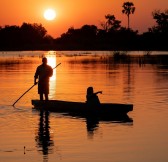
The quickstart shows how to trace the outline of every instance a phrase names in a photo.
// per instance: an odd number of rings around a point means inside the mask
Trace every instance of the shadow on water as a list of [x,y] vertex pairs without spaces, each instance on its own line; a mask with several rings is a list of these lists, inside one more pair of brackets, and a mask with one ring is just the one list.
[[53,137],[52,136],[50,132],[50,127],[49,123],[50,125],[49,118],[49,112],[47,111],[39,111],[39,116],[40,114],[39,120],[39,124],[38,131],[36,135],[35,139],[37,146],[39,152],[43,154],[44,161],[48,161],[48,154],[53,153],[54,143]]

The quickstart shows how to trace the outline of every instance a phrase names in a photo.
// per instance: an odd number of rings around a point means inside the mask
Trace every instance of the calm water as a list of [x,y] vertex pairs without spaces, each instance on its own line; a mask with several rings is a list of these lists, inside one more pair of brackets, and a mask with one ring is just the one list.
[[[40,52],[0,52],[0,59],[0,129],[0,162],[35,162],[39,161],[52,162],[56,161],[71,162],[84,162],[88,161],[93,162],[143,162],[168,162],[168,142],[167,137],[168,131],[167,127],[168,121],[168,69],[158,65],[146,65],[140,66],[137,64],[126,65],[116,64],[115,65],[102,63],[100,59],[107,59],[110,52],[92,52],[92,55],[85,52],[56,52],[52,51],[48,52],[38,51]],[[32,110],[31,99],[38,99],[36,86],[30,91],[20,100],[16,104],[15,108],[11,106],[25,91],[33,85],[34,73],[37,67],[41,62],[41,55],[47,55],[49,63],[52,67],[61,62],[62,64],[54,71],[54,75],[50,81],[50,99],[55,99],[75,101],[85,101],[86,87],[93,86],[96,91],[102,90],[104,93],[99,95],[101,102],[134,103],[134,111],[128,113],[129,117],[134,121],[126,123],[111,121],[95,121],[90,122],[86,119],[54,113],[41,113],[38,111]]]

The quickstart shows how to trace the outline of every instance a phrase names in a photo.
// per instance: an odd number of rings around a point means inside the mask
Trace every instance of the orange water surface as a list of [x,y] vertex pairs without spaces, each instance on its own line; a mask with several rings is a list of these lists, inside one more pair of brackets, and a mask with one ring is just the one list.
[[[111,52],[97,51],[88,52],[80,51],[24,51],[20,52],[1,52],[0,55],[0,134],[0,161],[5,162],[35,162],[39,161],[52,162],[58,161],[69,162],[87,162],[85,161],[95,162],[99,161],[104,162],[168,162],[167,152],[168,148],[168,142],[167,137],[168,131],[167,127],[168,119],[168,70],[166,66],[148,64],[141,66],[136,63],[127,64],[113,63],[108,62]],[[36,86],[32,89],[15,104],[15,107],[11,106],[23,93],[33,85],[34,81],[34,75],[36,68],[40,63],[43,56],[48,57],[48,64],[54,68],[57,64],[62,63],[54,70],[54,74],[50,81],[50,91],[49,98],[54,99],[85,102],[86,98],[86,88],[93,85],[95,91],[104,91],[99,96],[100,102],[131,103],[134,105],[134,110],[127,115],[133,120],[131,122],[113,121],[100,121],[56,113],[40,112],[32,109],[31,100],[39,98]]]

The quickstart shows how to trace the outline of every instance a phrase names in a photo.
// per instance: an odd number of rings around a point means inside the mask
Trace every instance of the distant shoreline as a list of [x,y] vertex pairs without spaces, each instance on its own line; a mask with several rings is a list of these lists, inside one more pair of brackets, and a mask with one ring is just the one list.
[[[147,64],[155,65],[168,66],[168,51],[161,52],[161,51],[110,51],[88,51],[83,51],[49,51],[45,53],[47,51],[33,51],[29,53],[29,51],[1,51],[0,54],[0,65],[7,65],[20,64],[25,63],[23,64],[29,63],[27,64],[31,63],[31,61],[26,58],[32,58],[32,60],[36,57],[42,58],[44,55],[50,55],[56,57],[68,57],[70,56],[75,58],[70,61],[71,63],[90,64],[102,63],[103,64],[137,64],[140,66]],[[76,59],[77,57],[79,58],[80,57],[82,59]]]
[[91,49],[50,49],[46,48],[48,49],[9,49],[1,50],[0,48],[0,52],[13,52],[11,51],[15,52],[19,51],[17,52],[24,51],[81,51],[85,52],[86,50],[86,52],[91,51],[91,52],[98,51],[106,51],[104,52],[113,51],[121,51],[130,52],[137,51],[141,52],[146,51],[147,53],[147,51],[151,52],[155,51],[162,52],[168,52],[168,50],[158,50],[160,49],[147,50],[143,49],[145,50],[135,50],[137,49],[133,50],[127,50],[123,49],[122,51],[122,49],[118,50],[119,49],[113,50],[114,49],[109,50],[111,49],[104,50],[106,49],[100,50],[102,49],[93,49],[95,50]]

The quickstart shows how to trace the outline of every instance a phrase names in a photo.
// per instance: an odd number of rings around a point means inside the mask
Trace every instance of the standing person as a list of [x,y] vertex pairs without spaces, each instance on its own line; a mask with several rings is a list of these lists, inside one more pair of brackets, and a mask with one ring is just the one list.
[[49,79],[53,74],[53,70],[51,66],[47,65],[47,58],[45,57],[43,58],[42,59],[42,64],[37,67],[34,77],[34,84],[37,84],[37,81],[36,81],[38,78],[38,94],[40,95],[40,99],[42,102],[43,98],[43,94],[45,97],[46,102],[48,100],[49,88]]
[[93,87],[88,87],[87,90],[86,100],[88,100],[86,102],[91,105],[99,105],[100,103],[99,99],[97,95],[99,93],[103,94],[102,93],[102,91],[99,91],[94,93]]

